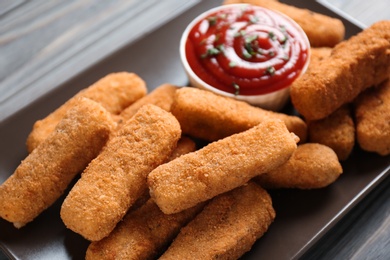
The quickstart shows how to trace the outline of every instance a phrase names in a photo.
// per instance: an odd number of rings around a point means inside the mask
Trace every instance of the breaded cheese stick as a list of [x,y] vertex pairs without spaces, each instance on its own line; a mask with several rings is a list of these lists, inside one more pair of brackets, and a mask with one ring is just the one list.
[[53,112],[43,119],[36,121],[31,132],[28,137],[26,143],[28,151],[30,152],[38,146],[53,130],[69,109],[77,103],[77,98],[82,97],[88,98],[101,104],[106,110],[115,115],[119,114],[122,110],[140,98],[146,95],[147,89],[144,81],[134,73],[120,72],[109,74],[87,88],[82,90]]
[[168,161],[172,161],[172,160],[177,158],[183,155],[188,153],[193,152],[196,150],[196,144],[191,138],[184,136],[182,136],[179,140],[175,149],[172,153],[168,160]]
[[[172,153],[171,155],[166,162],[168,162],[185,154],[192,152],[196,150],[196,144],[193,140],[188,137],[184,136],[182,136],[179,140],[175,149]],[[149,192],[149,190],[145,190],[144,194],[133,204],[129,210],[133,210],[138,208],[144,204],[150,197]]]
[[181,125],[182,131],[190,136],[210,141],[215,141],[246,130],[268,119],[280,119],[285,123],[289,131],[293,132],[299,137],[301,142],[305,142],[307,135],[307,128],[306,124],[301,118],[280,113],[269,111],[249,105],[248,103],[230,98],[217,95],[209,91],[189,87],[185,87],[176,91],[174,102],[171,108],[172,114],[177,118]]
[[15,227],[19,228],[30,222],[59,198],[75,176],[84,169],[93,158],[95,158],[108,139],[110,132],[115,126],[108,112],[99,104],[91,100],[84,98],[78,98],[75,106],[69,110],[51,134],[31,153],[24,159],[14,172],[0,187],[0,216],[6,220],[13,223]]
[[[183,226],[199,212],[203,206],[200,204],[188,210],[175,214],[167,215],[162,213],[156,204],[150,198],[148,190],[147,193],[137,200],[123,219],[108,236],[99,241],[93,242],[89,245],[86,254],[86,259],[153,259],[160,255],[167,246],[177,234],[182,226]],[[169,161],[188,153],[195,151],[196,147],[195,142],[187,137],[181,137],[175,149],[168,160]]]
[[182,227],[186,225],[203,208],[203,203],[196,206],[178,213],[167,215],[162,212],[154,202],[150,198],[143,206],[136,210],[128,213],[112,232],[106,237],[99,241],[93,242],[88,247],[85,260],[96,260],[103,259],[107,260],[124,259],[132,260],[145,259],[156,259],[168,246],[177,235]]
[[150,194],[162,211],[166,214],[172,214],[196,205],[217,195],[233,189],[247,182],[256,175],[270,171],[287,161],[296,148],[297,137],[288,131],[284,123],[280,120],[269,120],[241,133],[233,135],[212,143],[195,152],[184,155],[153,170],[148,176],[148,182]]
[[252,182],[218,196],[212,199],[198,215],[188,225],[181,229],[179,234],[165,253],[161,256],[160,260],[175,259],[237,259],[250,250],[255,241],[263,235],[268,229],[275,217],[275,212],[273,208],[271,198],[267,192],[259,186]]
[[299,8],[276,1],[262,0],[225,0],[223,4],[231,4],[244,3],[256,5],[281,12],[293,19],[296,23],[300,25],[307,35],[308,38],[312,47],[333,47],[344,39],[345,31],[345,27],[341,20],[305,9]]
[[345,105],[340,108],[327,117],[323,119],[314,121],[307,122],[308,126],[308,131],[309,141],[313,143],[319,143],[327,146],[331,148],[337,155],[339,160],[342,161],[346,160],[352,152],[355,142],[355,125],[351,113],[351,108],[347,105]]
[[266,189],[286,188],[309,189],[316,189],[325,187],[336,181],[343,171],[342,167],[334,151],[330,148],[324,145],[313,143],[306,143],[299,146],[288,161],[279,167],[267,173],[258,176],[253,179]]
[[142,98],[141,98],[123,110],[120,114],[121,120],[126,121],[132,117],[139,109],[141,107],[146,104],[152,104],[157,106],[169,112],[173,101],[173,97],[175,92],[178,87],[170,84],[163,84]]
[[310,62],[307,71],[314,67],[316,67],[327,58],[331,55],[332,49],[333,48],[327,47],[319,47],[315,48],[311,48],[310,55]]
[[321,65],[311,69],[292,85],[291,90],[291,100],[296,109],[308,120],[318,120],[328,116],[344,104],[352,102],[361,92],[370,87],[379,84],[387,78],[390,73],[390,20],[376,23],[362,32],[339,44],[332,50],[332,54]]
[[[331,54],[332,50],[332,48],[328,47],[312,47],[310,50],[310,60],[306,73],[312,69],[313,68],[320,66],[320,64],[326,60]],[[297,82],[301,79],[299,77],[297,80],[292,83],[293,84],[300,84],[295,82]]]
[[65,225],[70,229],[91,241],[98,241],[109,234],[123,217],[131,205],[147,190],[146,177],[152,170],[167,159],[175,148],[181,134],[179,123],[171,114],[154,105],[145,105],[129,120],[119,130],[109,141],[98,157],[93,160],[84,171],[81,177],[66,197],[61,208],[61,217]]
[[355,111],[356,125],[357,139],[360,146],[363,150],[377,153],[383,156],[390,154],[390,80],[387,80],[375,88],[369,89],[361,94],[355,101]]

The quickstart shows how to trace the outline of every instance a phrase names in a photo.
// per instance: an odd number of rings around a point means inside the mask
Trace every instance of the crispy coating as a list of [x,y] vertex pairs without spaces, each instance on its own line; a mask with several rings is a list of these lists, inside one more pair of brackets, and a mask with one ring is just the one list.
[[291,100],[296,109],[308,120],[318,120],[328,116],[344,104],[351,102],[365,89],[378,84],[385,80],[390,73],[390,21],[378,22],[356,35],[334,47],[330,56],[327,60],[316,67],[311,69],[292,85],[291,90]]
[[195,217],[195,219],[182,229],[177,237],[165,253],[161,256],[160,260],[173,259],[237,259],[250,250],[255,241],[265,233],[275,217],[275,212],[272,206],[271,198],[267,192],[259,186],[252,182],[214,198],[210,203],[205,206],[204,210]]
[[[305,73],[308,73],[312,68],[316,68],[330,56],[332,51],[332,48],[328,47],[312,47],[310,50],[310,61],[307,69]],[[297,79],[297,80],[292,83],[293,84],[299,84],[300,78]]]
[[123,217],[131,205],[147,190],[146,177],[149,172],[167,159],[175,148],[181,133],[179,123],[171,114],[154,105],[145,105],[129,120],[123,126],[109,141],[98,157],[90,163],[64,201],[61,210],[61,217],[65,225],[70,229],[91,241],[97,241],[108,235]]
[[128,107],[123,110],[120,114],[122,121],[126,121],[132,117],[143,105],[148,104],[152,104],[157,106],[169,112],[173,101],[173,97],[177,87],[173,85],[169,84],[163,84],[142,98],[141,98]]
[[345,31],[345,27],[341,20],[305,9],[299,8],[276,1],[262,0],[225,0],[224,4],[246,3],[256,5],[281,12],[293,19],[305,32],[309,40],[312,47],[333,47],[344,39]]
[[[181,227],[187,223],[202,209],[203,205],[201,204],[179,213],[168,215],[164,214],[158,207],[149,197],[148,191],[146,196],[144,196],[136,202],[138,206],[133,205],[132,209],[108,236],[99,241],[93,242],[89,245],[86,254],[86,259],[154,259],[160,255],[178,233]],[[194,141],[187,137],[181,137],[176,148],[171,155],[168,161],[172,160],[183,155],[196,150],[196,146]]]
[[[175,149],[172,153],[171,155],[166,162],[168,162],[185,154],[192,152],[196,150],[196,144],[193,140],[188,137],[184,136],[182,136],[179,140]],[[145,190],[144,194],[132,205],[130,210],[133,210],[140,207],[141,206],[150,198],[149,191],[150,190]]]
[[177,158],[185,154],[192,152],[196,150],[196,144],[191,138],[184,136],[182,136],[178,142],[177,145],[176,149],[174,150],[168,160],[168,161],[172,161],[172,160]]
[[289,132],[283,122],[279,120],[269,120],[241,133],[233,135],[210,144],[195,152],[184,155],[168,163],[159,166],[148,175],[148,182],[150,194],[163,212],[167,214],[175,213],[212,198],[217,195],[233,189],[245,183],[258,174],[268,172],[286,162],[295,150],[297,139],[295,135]]
[[28,152],[30,152],[38,146],[53,130],[69,109],[77,103],[76,99],[80,97],[88,98],[99,103],[108,111],[114,115],[118,114],[125,108],[140,98],[146,95],[147,89],[144,81],[135,74],[134,73],[121,72],[109,74],[87,88],[82,90],[53,112],[43,119],[36,121],[31,132],[28,137],[26,143]]
[[96,157],[101,149],[108,139],[114,124],[108,112],[99,104],[91,100],[84,98],[79,98],[76,105],[68,111],[52,133],[31,153],[20,164],[15,171],[0,187],[0,216],[10,222],[14,223],[15,227],[19,228],[31,221],[43,211],[50,206],[59,198],[75,176],[85,168],[92,159]]
[[343,170],[334,151],[330,148],[324,145],[313,143],[304,143],[306,144],[299,145],[294,153],[286,163],[274,170],[256,177],[255,180],[262,186],[267,189],[284,188],[313,189],[322,188],[334,183],[341,174]]
[[204,204],[201,204],[178,213],[167,215],[162,212],[154,202],[150,198],[143,206],[136,210],[128,213],[112,232],[109,236],[104,238],[100,241],[92,242],[89,246],[86,253],[86,260],[111,259],[135,259],[155,259],[167,248],[169,244],[177,235],[182,227],[188,223],[202,208]]
[[271,111],[252,106],[245,102],[217,95],[211,92],[205,90],[201,90],[196,88],[185,87],[176,91],[174,102],[171,107],[171,111],[181,124],[182,131],[190,136],[210,141],[215,141],[246,130],[260,123],[269,119],[280,119],[285,123],[289,131],[293,132],[299,137],[301,142],[305,142],[307,135],[307,125],[301,118]]
[[331,55],[332,49],[333,48],[327,47],[319,47],[315,48],[311,48],[310,53],[310,62],[307,71],[314,67],[316,67],[327,58]]
[[383,156],[390,154],[390,80],[388,80],[376,87],[368,90],[362,93],[355,102],[355,111],[356,125],[357,139],[360,146],[363,150],[377,153]]
[[346,160],[352,152],[355,142],[355,125],[351,114],[351,110],[349,106],[344,105],[329,116],[321,120],[311,121],[306,124],[308,124],[309,142],[315,143],[319,143],[327,146],[331,148],[337,155],[339,160],[342,161]]

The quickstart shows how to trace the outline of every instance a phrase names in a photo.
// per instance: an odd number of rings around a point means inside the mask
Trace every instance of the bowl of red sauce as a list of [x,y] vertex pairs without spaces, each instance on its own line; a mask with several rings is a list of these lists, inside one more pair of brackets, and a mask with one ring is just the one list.
[[193,20],[187,27],[182,36],[180,44],[180,55],[184,67],[192,86],[208,90],[221,95],[235,98],[263,108],[277,111],[283,108],[289,98],[289,86],[305,72],[309,64],[310,44],[308,39],[302,28],[290,18],[278,12],[257,6],[246,4],[233,4],[220,6],[206,11]]

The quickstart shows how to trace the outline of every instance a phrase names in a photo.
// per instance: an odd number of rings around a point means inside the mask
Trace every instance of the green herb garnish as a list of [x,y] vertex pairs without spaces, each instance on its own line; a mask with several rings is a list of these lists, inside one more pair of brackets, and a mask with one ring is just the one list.
[[216,47],[219,51],[223,53],[225,50],[225,46],[222,44],[221,44]]
[[210,26],[214,26],[217,22],[218,18],[219,17],[213,16],[207,18],[208,21]]
[[251,35],[245,38],[245,43],[251,43],[257,39],[258,38],[257,35]]
[[232,68],[236,67],[237,65],[237,63],[232,61],[229,63],[229,67]]
[[207,49],[206,53],[202,54],[201,57],[201,58],[205,58],[218,55],[219,54],[224,52],[225,48],[223,44],[221,44],[215,47],[212,47]]
[[217,55],[218,54],[221,52],[219,49],[213,47],[208,49],[207,49],[206,53],[202,54],[201,57],[202,58],[204,58]]
[[246,59],[249,59],[257,53],[255,49],[258,48],[258,47],[255,41],[258,39],[257,35],[251,35],[247,37],[246,36],[245,41],[243,55]]
[[275,32],[270,31],[268,34],[268,35],[271,40],[275,40],[276,38],[275,34],[273,33]]
[[249,19],[250,23],[254,24],[258,22],[259,20],[260,19],[256,16],[251,16]]
[[272,66],[268,67],[266,69],[266,74],[273,76],[274,75],[276,71],[274,67]]
[[227,18],[227,14],[223,13],[218,15],[220,16],[219,17],[222,19],[226,19]]
[[244,48],[242,55],[243,53],[244,58],[248,59],[252,58],[252,55],[250,51],[249,52],[247,47],[246,45],[245,50]]
[[237,37],[243,36],[247,33],[243,30],[240,30],[240,31],[234,34],[235,39]]
[[232,84],[235,90],[235,95],[239,95],[240,90],[240,86],[237,84],[233,82]]

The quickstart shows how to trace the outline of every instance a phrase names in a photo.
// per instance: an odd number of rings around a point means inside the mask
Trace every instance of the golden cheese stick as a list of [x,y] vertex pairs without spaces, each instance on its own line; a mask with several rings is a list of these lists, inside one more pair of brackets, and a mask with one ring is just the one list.
[[271,198],[267,192],[259,186],[252,182],[226,193],[220,195],[211,200],[205,207],[186,227],[182,228],[179,234],[168,249],[159,259],[163,260],[172,259],[237,259],[250,250],[255,241],[263,235],[268,229],[275,217],[275,212],[273,208]]
[[150,171],[166,160],[175,148],[181,134],[179,123],[171,114],[154,105],[145,105],[129,120],[119,130],[109,141],[98,157],[91,162],[63,202],[61,209],[61,217],[65,225],[70,229],[91,241],[98,241],[109,234],[123,217],[129,208],[147,189],[146,178]]
[[179,140],[177,144],[177,146],[167,161],[171,161],[185,154],[192,152],[196,150],[196,144],[191,138],[184,136],[182,136]]
[[142,98],[141,98],[128,107],[123,110],[120,115],[122,121],[126,121],[132,117],[143,105],[148,104],[152,104],[157,106],[169,112],[173,101],[173,97],[175,92],[178,87],[170,84],[163,84]]
[[261,185],[261,186],[267,189],[286,188],[309,189],[316,189],[325,187],[336,181],[343,171],[342,167],[334,151],[325,145],[313,143],[306,143],[299,146],[288,161],[279,167],[267,173],[258,176],[253,179]]
[[390,80],[388,79],[377,87],[369,89],[361,94],[355,101],[355,107],[356,129],[358,143],[363,150],[377,153],[380,155],[385,156],[390,154]]
[[341,20],[305,9],[300,8],[275,1],[263,0],[225,0],[223,4],[231,4],[244,3],[261,6],[262,7],[275,10],[281,12],[293,19],[296,23],[300,25],[307,35],[312,47],[333,47],[344,39],[345,31],[345,27]]
[[[89,245],[86,254],[86,259],[152,259],[158,257],[177,234],[182,226],[194,217],[201,209],[204,205],[198,205],[185,211],[175,214],[167,215],[162,213],[158,207],[149,197],[148,191],[146,196],[142,196],[131,208],[124,218],[108,236],[99,241],[93,242]],[[182,137],[178,142],[177,146],[168,160],[169,161],[188,153],[195,151],[196,147],[194,141],[187,137]]]
[[301,118],[280,113],[269,111],[256,107],[252,106],[245,102],[217,95],[211,92],[189,87],[185,87],[176,91],[174,102],[171,108],[171,112],[180,122],[183,133],[193,137],[203,139],[209,141],[213,141],[221,139],[236,133],[244,131],[260,123],[269,119],[280,119],[285,123],[289,131],[293,132],[299,137],[301,142],[305,142],[307,135],[307,128],[306,124]]
[[346,160],[352,152],[355,142],[355,125],[351,114],[350,107],[345,105],[340,108],[327,117],[323,119],[314,121],[307,122],[308,128],[309,141],[313,143],[319,143],[327,146],[331,148],[336,153],[339,160],[342,161]]
[[30,222],[59,198],[75,176],[83,170],[88,164],[99,152],[108,139],[110,132],[114,127],[114,123],[109,114],[102,106],[95,102],[85,98],[78,98],[75,106],[69,110],[51,134],[31,153],[20,164],[15,171],[0,187],[0,216],[10,222],[14,223],[15,227],[19,228]]
[[[179,140],[177,144],[177,146],[170,156],[166,162],[168,162],[185,154],[192,152],[196,150],[196,144],[193,140],[188,137],[184,136],[182,136]],[[144,194],[131,206],[130,210],[133,210],[138,208],[142,205],[150,198],[149,191],[150,190],[145,190]]]
[[322,62],[331,55],[332,49],[333,48],[327,47],[319,47],[315,48],[311,48],[310,55],[310,62],[307,71],[311,69],[312,68],[319,66],[321,62]]
[[370,87],[379,84],[387,78],[390,73],[390,20],[376,23],[362,32],[339,44],[332,50],[332,54],[321,65],[311,69],[292,85],[291,90],[291,100],[296,109],[308,120],[318,120],[328,116],[343,105],[352,102],[361,92]]
[[[312,47],[310,51],[310,60],[306,73],[312,69],[317,67],[328,58],[331,54],[333,48],[327,47]],[[299,77],[297,80],[292,83],[294,84],[298,84],[295,82],[299,81]]]
[[179,232],[181,227],[187,224],[202,209],[203,205],[201,204],[181,212],[175,214],[165,215],[151,199],[138,209],[128,214],[124,218],[111,233],[108,237],[103,238],[102,240],[91,243],[86,252],[85,260],[105,260],[126,259],[130,260],[147,259],[156,259]]
[[269,120],[241,133],[233,135],[210,144],[195,152],[184,155],[153,170],[148,176],[148,182],[150,194],[162,211],[167,214],[175,213],[212,198],[217,195],[233,189],[245,183],[255,176],[273,169],[287,161],[296,148],[297,137],[288,131],[284,123],[279,120]]
[[82,90],[53,112],[43,119],[36,121],[31,132],[28,137],[26,143],[28,151],[30,152],[38,146],[54,129],[59,122],[70,108],[77,104],[77,98],[82,97],[88,98],[99,103],[108,111],[114,115],[118,114],[125,108],[140,98],[146,95],[147,89],[144,81],[134,73],[121,72],[109,74],[87,88]]

